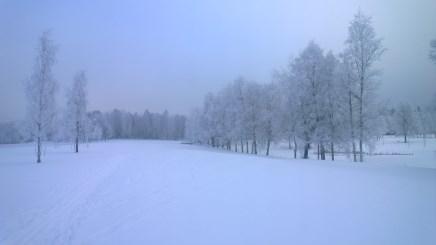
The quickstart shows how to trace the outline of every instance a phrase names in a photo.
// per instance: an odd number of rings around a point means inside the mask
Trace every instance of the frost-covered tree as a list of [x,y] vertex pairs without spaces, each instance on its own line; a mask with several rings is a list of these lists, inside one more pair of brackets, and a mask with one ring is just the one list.
[[428,107],[429,118],[430,127],[429,127],[432,134],[436,137],[436,94],[434,94],[433,99],[429,106]]
[[358,79],[353,69],[350,56],[346,53],[340,55],[341,59],[338,69],[338,77],[340,85],[346,98],[346,107],[345,111],[346,115],[344,119],[345,124],[343,128],[348,131],[346,139],[351,146],[351,150],[354,162],[358,161],[357,160],[356,141],[356,105],[357,83]]
[[374,77],[378,74],[374,68],[374,63],[380,59],[385,50],[382,44],[382,39],[377,37],[370,17],[366,16],[359,10],[359,12],[354,17],[348,29],[348,38],[346,41],[346,51],[350,57],[352,66],[357,76],[357,92],[355,95],[358,101],[357,116],[357,126],[359,146],[359,160],[363,162],[363,145],[368,138],[368,124],[369,116],[367,115],[370,110],[368,104],[372,103],[370,95],[374,92]]
[[201,126],[202,118],[202,110],[198,108],[192,110],[188,119],[186,123],[186,139],[190,140],[190,142],[195,143],[203,143],[208,140],[206,138],[205,140],[204,132]]
[[432,40],[431,39],[430,46],[430,51],[429,56],[432,61],[436,63],[436,39]]
[[104,140],[108,138],[107,135],[107,123],[104,121],[102,113],[98,111],[87,112],[86,135],[87,140],[93,140],[91,141],[100,140]]
[[[167,110],[162,113],[153,113],[146,110],[143,114],[136,113],[132,113],[116,109],[115,109],[110,112],[104,113],[97,111],[91,113],[91,117],[88,116],[88,123],[91,118],[96,123],[98,127],[97,131],[101,131],[101,137],[104,139],[134,138],[139,139],[170,139],[177,140],[185,138],[185,123],[186,119],[185,116],[179,115],[171,115]],[[94,135],[98,135],[98,132]]]
[[213,147],[218,146],[218,142],[219,134],[217,112],[218,110],[215,96],[211,93],[209,93],[205,98],[203,108],[203,115],[201,125],[205,132],[204,133],[205,135],[208,139],[208,144],[209,144]]
[[230,150],[233,144],[234,150],[249,153],[251,148],[251,154],[257,154],[260,146],[266,146],[269,154],[269,146],[274,139],[275,135],[273,111],[275,107],[273,99],[275,91],[269,91],[273,88],[268,85],[263,86],[254,82],[247,82],[242,78],[238,78],[231,84],[215,94],[209,93],[205,98],[203,108],[193,113],[188,121],[188,130],[191,142],[206,142],[213,147],[221,147]]
[[75,152],[78,153],[79,151],[79,141],[84,139],[86,130],[87,114],[87,90],[86,92],[87,80],[86,75],[84,71],[79,71],[74,77],[73,83],[71,88],[67,92],[67,123],[69,127],[69,130],[74,141],[75,148]]
[[234,111],[235,115],[235,126],[232,131],[235,137],[235,140],[240,142],[240,148],[241,152],[245,152],[248,153],[248,127],[246,123],[247,103],[245,96],[245,92],[247,81],[243,77],[239,77],[233,82],[231,86],[232,96],[231,95],[232,101],[232,107]]
[[297,120],[299,124],[297,133],[299,138],[303,140],[304,144],[303,153],[303,158],[305,159],[309,158],[309,150],[312,143],[319,143],[323,141],[317,130],[319,128],[321,120],[323,120],[322,101],[325,85],[323,79],[324,73],[324,57],[322,49],[317,44],[312,41],[294,61],[291,66],[292,73],[298,83],[296,88],[299,92],[297,100],[298,100]]
[[416,109],[416,114],[415,118],[417,119],[416,121],[417,131],[422,137],[424,145],[425,147],[426,143],[427,134],[430,133],[431,133],[431,114],[429,109],[424,109],[420,106],[419,105]]
[[277,120],[280,115],[278,111],[278,99],[276,95],[278,91],[274,83],[269,83],[267,84],[261,85],[260,90],[261,88],[260,99],[259,97],[260,102],[259,115],[260,115],[259,124],[259,138],[260,142],[266,146],[266,155],[268,156],[270,152],[270,148],[271,144],[278,136],[278,129]]
[[37,54],[33,73],[25,86],[27,102],[27,121],[29,124],[29,130],[36,144],[37,163],[41,163],[42,146],[42,142],[46,137],[49,132],[51,126],[56,112],[55,94],[57,90],[57,84],[53,76],[52,68],[55,63],[55,59],[57,48],[50,36],[50,32],[46,31],[41,36],[38,41],[37,50]]
[[281,138],[288,141],[288,148],[293,150],[293,154],[294,158],[297,158],[298,147],[299,143],[298,144],[299,139],[297,134],[298,128],[298,94],[297,83],[295,78],[292,73],[292,67],[293,59],[291,59],[288,69],[278,71],[274,74],[274,78],[276,82],[277,91],[275,94],[277,102],[277,106],[276,110],[278,114],[275,121],[276,122],[277,130],[280,132]]
[[261,107],[261,86],[254,82],[247,82],[244,97],[245,104],[244,113],[244,120],[247,130],[247,135],[251,142],[251,154],[258,154],[258,138],[260,133],[261,121],[260,109]]
[[325,81],[324,104],[325,117],[324,124],[324,136],[329,145],[329,150],[331,155],[331,159],[335,160],[335,146],[343,143],[346,137],[347,121],[346,113],[347,103],[347,91],[346,87],[343,87],[340,81],[339,60],[334,56],[332,52],[329,52],[325,58],[325,72],[324,83]]
[[383,134],[391,135],[395,133],[395,116],[394,118],[395,113],[395,109],[390,106],[389,103],[390,102],[385,102],[380,108],[380,115],[382,122],[382,130]]
[[20,132],[18,123],[10,122],[1,123],[0,121],[0,144],[12,144],[19,143],[23,141],[23,137]]
[[398,133],[404,136],[404,143],[407,143],[407,138],[409,135],[413,133],[416,128],[416,124],[413,111],[411,106],[408,104],[400,104],[398,108],[395,115],[397,130]]
[[288,68],[275,74],[273,83],[261,85],[253,82],[248,82],[241,78],[217,93],[207,95],[201,113],[192,116],[192,125],[200,124],[200,135],[204,135],[212,146],[227,145],[227,149],[233,143],[237,152],[239,140],[241,151],[248,153],[250,143],[252,153],[257,154],[259,147],[265,147],[268,156],[271,143],[276,140],[288,140],[289,148],[294,150],[294,159],[299,149],[303,158],[309,158],[309,154],[314,145],[318,150],[318,159],[325,160],[329,151],[334,161],[336,149],[348,152],[352,149],[355,162],[357,158],[356,140],[359,144],[360,160],[363,161],[363,144],[371,148],[373,140],[380,134],[378,115],[380,111],[375,96],[376,88],[374,78],[377,73],[373,66],[384,51],[380,39],[376,38],[370,19],[359,12],[350,26],[346,49],[339,59],[331,52],[324,54],[323,50],[312,40],[296,59],[292,59]]
[[234,151],[237,152],[238,150],[238,143],[240,138],[239,119],[239,112],[240,108],[238,102],[234,88],[234,84],[230,84],[230,85],[224,88],[220,93],[220,99],[219,103],[220,105],[221,125],[222,131],[221,133],[224,140],[229,151],[233,142],[234,145]]

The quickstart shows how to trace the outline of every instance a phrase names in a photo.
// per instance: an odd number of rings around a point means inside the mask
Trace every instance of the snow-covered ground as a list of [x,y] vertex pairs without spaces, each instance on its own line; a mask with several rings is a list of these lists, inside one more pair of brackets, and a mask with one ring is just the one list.
[[[385,136],[375,143],[375,147],[371,152],[369,149],[370,155],[365,155],[365,164],[374,165],[381,165],[404,166],[427,168],[432,168],[436,169],[436,138],[433,137],[424,139],[422,138],[412,138],[408,139],[408,143],[403,143],[403,137]],[[282,142],[279,144],[275,144],[272,146],[271,155],[275,157],[293,159],[293,152],[290,151],[286,142]],[[348,163],[351,159],[351,156],[343,153],[335,156],[336,161],[344,162],[344,161]],[[313,151],[310,158],[317,159],[316,152]],[[331,155],[327,154],[326,159],[330,159]],[[264,154],[264,149],[259,153]]]
[[425,149],[418,139],[408,145],[396,143],[397,139],[389,138],[376,152],[414,153],[406,156],[370,156],[367,163],[352,163],[345,160],[336,161],[295,160],[273,157],[253,156],[219,151],[199,146],[187,145],[169,141],[120,140],[92,143],[78,154],[73,153],[70,145],[47,146],[42,164],[34,164],[34,147],[30,144],[0,145],[0,244],[286,244],[436,244],[436,140],[430,140]]

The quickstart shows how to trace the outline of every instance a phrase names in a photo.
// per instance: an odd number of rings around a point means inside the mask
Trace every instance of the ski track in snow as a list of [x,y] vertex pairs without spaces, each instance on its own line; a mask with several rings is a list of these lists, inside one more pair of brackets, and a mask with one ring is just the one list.
[[83,147],[80,154],[69,153],[68,146],[47,147],[44,164],[36,165],[29,161],[33,158],[32,145],[0,146],[0,244],[225,244],[436,244],[436,169],[421,167],[432,163],[418,164],[419,169],[399,161],[399,166],[371,159],[369,164],[355,164],[344,161],[330,162],[275,159],[208,149],[199,146],[181,145],[177,142],[119,140],[92,144],[88,147]]
[[[53,233],[53,241],[45,241],[49,244],[70,244],[74,235],[74,229],[79,225],[83,209],[91,202],[94,195],[99,191],[99,187],[105,183],[105,179],[114,174],[114,170],[112,168],[117,168],[112,166],[113,167],[108,169],[103,169],[105,172],[98,175],[88,176],[81,182],[69,189],[61,190],[65,193],[70,193],[70,195],[60,196],[54,196],[55,201],[51,205],[51,206],[39,214],[32,217],[21,227],[16,235],[17,240],[19,244],[31,244],[39,235],[45,231],[49,231]],[[46,220],[55,220],[55,223],[47,223]]]

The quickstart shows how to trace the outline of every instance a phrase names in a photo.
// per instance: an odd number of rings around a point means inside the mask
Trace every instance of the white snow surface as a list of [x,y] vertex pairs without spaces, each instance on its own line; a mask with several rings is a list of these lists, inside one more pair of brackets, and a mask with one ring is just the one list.
[[424,148],[417,142],[408,146],[393,141],[381,150],[390,151],[394,149],[416,152],[411,156],[371,156],[366,163],[354,163],[344,160],[336,161],[296,160],[273,157],[256,156],[209,149],[201,146],[187,145],[172,141],[114,140],[94,143],[82,147],[79,154],[72,153],[72,146],[49,144],[45,149],[42,165],[34,163],[34,148],[32,144],[0,145],[0,244],[251,244],[436,244],[436,169],[432,167],[436,164],[435,144],[430,143]]

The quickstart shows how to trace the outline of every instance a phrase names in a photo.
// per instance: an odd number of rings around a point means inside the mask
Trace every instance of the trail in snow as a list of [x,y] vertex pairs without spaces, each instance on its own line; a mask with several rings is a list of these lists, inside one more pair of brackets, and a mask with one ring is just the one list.
[[0,146],[0,244],[253,244],[434,244],[436,240],[436,169],[398,166],[374,160],[367,164],[355,164],[343,161],[336,163],[330,162],[276,159],[217,151],[195,146],[182,145],[177,142],[121,140],[93,143],[78,154],[70,153],[68,146],[48,147],[44,163],[39,165],[31,163],[33,155],[32,145]]

